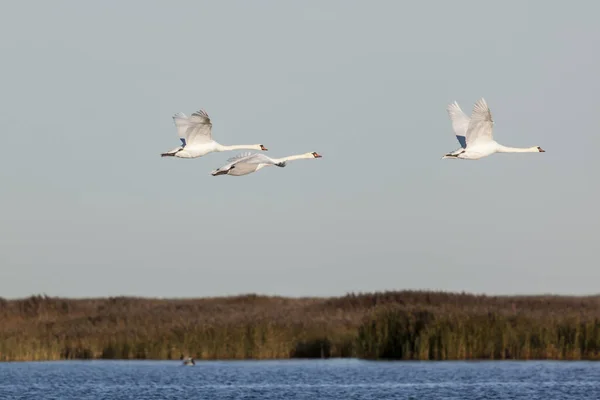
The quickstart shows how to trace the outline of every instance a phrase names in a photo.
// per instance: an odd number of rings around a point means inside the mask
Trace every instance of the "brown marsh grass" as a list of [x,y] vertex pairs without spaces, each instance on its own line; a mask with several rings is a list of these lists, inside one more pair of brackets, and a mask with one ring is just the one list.
[[252,359],[345,357],[440,360],[483,359],[600,359],[600,296],[578,297],[554,296],[488,296],[457,293],[415,291],[356,294],[329,298],[290,298],[253,295],[192,299],[163,299],[120,297],[89,299],[71,299],[37,296],[15,300],[0,299],[0,361],[76,359],[178,359],[182,353],[200,359]]

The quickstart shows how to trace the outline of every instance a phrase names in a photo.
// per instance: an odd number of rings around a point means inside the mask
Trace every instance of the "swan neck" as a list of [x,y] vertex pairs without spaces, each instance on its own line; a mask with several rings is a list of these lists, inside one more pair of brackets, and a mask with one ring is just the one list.
[[300,159],[303,159],[314,158],[313,154],[312,153],[308,153],[306,154],[294,155],[286,157],[280,158],[281,159],[276,159],[277,162],[283,162],[292,161]]
[[224,145],[218,144],[216,147],[218,152],[219,151],[223,151],[238,150],[242,149],[257,150],[261,150],[261,146],[259,145]]
[[497,151],[501,153],[516,153],[535,152],[539,152],[538,148],[537,147],[523,148],[507,147],[507,146],[498,145]]

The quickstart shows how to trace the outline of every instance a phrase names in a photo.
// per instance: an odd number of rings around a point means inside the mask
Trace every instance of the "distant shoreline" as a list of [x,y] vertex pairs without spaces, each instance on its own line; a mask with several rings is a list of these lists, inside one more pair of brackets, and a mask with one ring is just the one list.
[[492,296],[430,291],[398,291],[356,294],[334,297],[312,297],[294,298],[274,296],[246,295],[189,299],[164,299],[133,297],[118,297],[75,299],[38,296],[12,300],[0,299],[0,361],[40,361],[82,359],[135,359],[178,360],[182,354],[200,360],[278,360],[300,358],[356,358],[372,360],[600,360],[600,295],[579,296],[549,295]]
[[[579,362],[586,363],[595,363],[600,361],[596,359],[589,360],[585,359],[479,359],[439,360],[421,360],[411,359],[407,360],[397,359],[366,359],[355,357],[331,357],[329,358],[283,358],[261,359],[211,359],[195,360],[195,364],[229,362],[233,363],[242,362],[254,363],[255,362],[263,363],[274,362],[309,362],[314,361],[318,362],[353,361],[358,361],[368,363],[392,363],[396,362],[403,363],[542,363],[546,362],[551,363],[575,363]],[[81,359],[74,358],[70,359],[32,360],[18,360],[0,361],[0,364],[19,363],[41,363],[86,362],[159,362],[170,363],[176,365],[183,365],[180,360],[172,359],[151,359],[153,358],[139,359],[134,358],[126,359],[105,359],[99,358]]]

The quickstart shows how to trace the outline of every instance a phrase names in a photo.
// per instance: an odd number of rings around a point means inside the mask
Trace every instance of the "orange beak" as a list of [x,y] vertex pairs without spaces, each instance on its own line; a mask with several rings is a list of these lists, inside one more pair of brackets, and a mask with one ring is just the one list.
[[313,154],[315,158],[320,158],[323,156],[315,152]]
[[268,149],[262,145],[260,145],[262,151],[268,151]]

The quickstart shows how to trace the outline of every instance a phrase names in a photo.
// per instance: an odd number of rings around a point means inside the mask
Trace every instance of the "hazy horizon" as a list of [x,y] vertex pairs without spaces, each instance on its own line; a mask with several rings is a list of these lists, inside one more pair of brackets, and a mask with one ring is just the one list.
[[[51,298],[74,300],[91,300],[124,297],[128,298],[169,301],[170,300],[178,301],[228,298],[251,296],[283,298],[295,299],[299,300],[304,299],[324,299],[344,297],[351,294],[358,295],[368,295],[376,293],[413,291],[430,292],[435,292],[424,289],[384,289],[375,291],[363,292],[358,291],[326,295],[281,295],[274,293],[255,293],[245,292],[208,296],[165,296],[137,295],[71,296],[49,295],[45,293],[33,293],[28,295],[6,298],[5,299],[10,301],[19,300],[24,300],[33,297],[39,296]],[[511,294],[495,293],[453,291],[441,290],[440,292],[451,294],[461,294],[477,296],[496,297],[506,297],[510,298],[521,297],[549,297],[572,298],[593,298],[600,297],[600,292],[594,293],[583,293],[577,294],[535,293],[531,294],[525,293],[515,293]]]
[[[287,296],[329,296],[387,290],[439,290],[491,294],[597,294],[600,274],[595,257],[600,190],[595,182],[600,164],[594,150],[600,143],[595,115],[599,110],[600,28],[596,19],[600,4],[588,0],[572,4],[513,0],[498,4],[472,1],[405,3],[385,1],[375,3],[338,1],[290,3],[259,1],[149,3],[140,1],[89,3],[69,1],[6,4],[0,19],[0,48],[3,58],[0,134],[0,298],[19,298],[37,294],[65,297],[139,296],[164,298],[222,296],[252,293]],[[238,152],[217,153],[191,160],[159,157],[179,144],[172,116],[178,110],[188,115],[202,107],[212,119],[214,139],[225,145],[264,143],[271,158],[316,151],[324,158],[291,162],[284,168],[268,168],[243,177],[209,175]],[[468,116],[479,97],[485,97],[495,121],[494,138],[503,145],[518,147],[542,146],[544,154],[497,154],[477,161],[440,159],[458,146],[445,107],[455,99]]]

